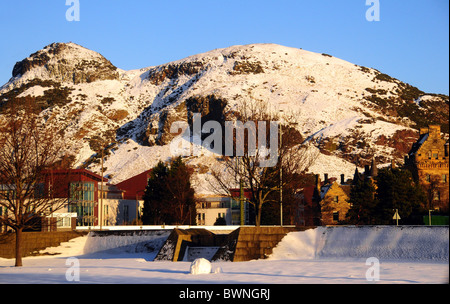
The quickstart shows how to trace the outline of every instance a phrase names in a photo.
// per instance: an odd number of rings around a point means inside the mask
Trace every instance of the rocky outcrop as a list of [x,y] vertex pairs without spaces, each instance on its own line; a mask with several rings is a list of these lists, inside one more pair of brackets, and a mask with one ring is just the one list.
[[[171,127],[174,122],[187,122],[191,130],[193,130],[193,117],[194,113],[201,113],[202,124],[206,121],[214,120],[224,124],[226,117],[225,108],[226,110],[227,101],[212,95],[207,96],[197,96],[188,98],[185,102],[181,103],[177,106],[167,107],[160,111],[151,115],[146,124],[147,128],[137,137],[141,144],[151,146],[158,145],[162,146],[170,143],[180,133],[171,133],[170,131]],[[208,134],[202,134],[203,138]]]
[[206,68],[204,63],[199,61],[195,61],[191,62],[187,62],[168,64],[156,69],[150,70],[147,78],[151,83],[155,85],[159,85],[167,79],[171,80],[176,79],[184,75],[187,76],[192,76],[197,74],[202,71]]
[[109,61],[99,54],[72,43],[54,43],[47,46],[43,49],[37,52],[32,54],[27,58],[15,64],[12,73],[13,77],[23,76],[29,72],[33,73],[35,69],[40,70],[35,72],[39,77],[45,76],[49,79],[56,81],[76,84],[83,83],[88,83],[100,80],[119,80],[119,74],[116,67]]

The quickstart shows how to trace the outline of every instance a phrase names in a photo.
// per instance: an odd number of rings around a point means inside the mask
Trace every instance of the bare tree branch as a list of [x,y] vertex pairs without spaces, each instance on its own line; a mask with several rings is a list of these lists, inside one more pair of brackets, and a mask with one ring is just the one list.
[[[294,179],[300,175],[304,175],[313,163],[317,156],[302,143],[301,135],[295,128],[289,127],[295,117],[293,115],[283,118],[287,123],[281,126],[282,134],[281,146],[279,132],[274,136],[278,136],[278,161],[276,166],[270,167],[260,166],[264,151],[258,150],[252,151],[247,140],[252,136],[257,137],[256,134],[250,134],[251,130],[249,128],[246,134],[242,132],[236,132],[235,139],[235,144],[241,140],[245,143],[244,156],[223,157],[221,164],[217,167],[212,169],[212,175],[217,183],[213,189],[227,193],[232,198],[230,189],[237,187],[242,179],[245,188],[251,195],[249,202],[255,206],[256,214],[256,225],[259,226],[261,221],[261,211],[263,204],[276,201],[274,194],[279,193],[282,188],[293,183]],[[270,113],[267,108],[267,104],[255,102],[244,101],[237,107],[235,118],[244,124],[247,122],[254,122],[258,127],[260,123],[278,120],[279,117]],[[273,135],[266,130],[266,139]],[[271,141],[267,139],[266,143]],[[256,130],[260,130],[257,126]],[[245,138],[238,138],[240,136]]]
[[65,206],[67,198],[55,198],[49,189],[44,189],[46,170],[51,169],[60,158],[62,154],[63,141],[59,134],[45,125],[32,104],[26,104],[18,105],[13,102],[8,109],[4,109],[3,114],[0,119],[0,205],[4,211],[0,219],[0,224],[8,226],[16,232],[16,266],[21,266],[21,234],[24,229],[33,228],[41,217],[49,215]]

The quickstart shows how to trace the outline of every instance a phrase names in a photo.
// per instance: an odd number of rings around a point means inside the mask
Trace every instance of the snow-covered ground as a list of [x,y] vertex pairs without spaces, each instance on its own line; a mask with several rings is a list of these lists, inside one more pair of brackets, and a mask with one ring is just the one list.
[[[0,283],[29,284],[58,283],[107,284],[282,284],[373,284],[448,283],[449,275],[448,226],[439,229],[423,227],[392,227],[349,228],[325,228],[321,227],[303,232],[294,232],[287,235],[274,250],[272,256],[266,260],[257,260],[246,262],[212,262],[212,273],[196,275],[190,273],[191,262],[168,262],[152,261],[158,252],[148,253],[131,253],[127,250],[95,251],[90,237],[81,237],[62,244],[57,248],[50,248],[45,251],[56,255],[24,258],[23,267],[15,268],[13,259],[0,259]],[[367,279],[379,278],[371,282]]]

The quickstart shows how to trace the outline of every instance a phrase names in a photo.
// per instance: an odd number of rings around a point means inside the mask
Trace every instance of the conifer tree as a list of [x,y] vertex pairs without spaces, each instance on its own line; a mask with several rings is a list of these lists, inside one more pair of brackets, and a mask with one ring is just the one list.
[[169,199],[165,186],[167,178],[168,172],[167,165],[160,161],[152,170],[144,195],[144,203],[143,214],[142,218],[143,224],[152,225],[164,224],[167,219],[165,212],[164,207],[167,203]]
[[144,224],[152,225],[175,224],[193,224],[196,214],[195,210],[194,191],[191,185],[190,181],[193,171],[182,160],[180,156],[169,164],[166,164],[160,161],[152,170],[144,196],[144,202],[143,215],[142,219]]
[[352,206],[347,215],[347,219],[350,224],[360,225],[375,224],[376,222],[375,217],[376,207],[378,202],[375,195],[376,191],[373,180],[368,178],[363,178],[365,179],[359,180],[353,185],[350,193],[350,197],[349,202]]
[[377,184],[377,199],[379,202],[376,209],[377,220],[378,224],[392,224],[392,217],[396,208],[404,223],[414,223],[415,219],[413,217],[418,216],[423,212],[422,207],[426,202],[426,197],[421,187],[416,183],[415,183],[411,174],[408,170],[404,170],[400,168],[385,168],[380,170],[376,178]]

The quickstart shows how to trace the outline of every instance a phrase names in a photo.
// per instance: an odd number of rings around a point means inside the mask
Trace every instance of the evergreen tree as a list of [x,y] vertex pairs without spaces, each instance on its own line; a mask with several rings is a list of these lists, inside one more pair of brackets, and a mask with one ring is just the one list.
[[168,175],[166,185],[166,189],[168,190],[170,197],[170,201],[169,205],[173,215],[175,224],[190,224],[195,223],[195,200],[194,198],[195,192],[191,185],[190,179],[194,171],[183,162],[181,157],[179,157],[172,162],[168,171]]
[[349,202],[352,206],[347,215],[347,219],[348,223],[358,225],[376,224],[376,218],[375,214],[378,201],[377,200],[375,195],[376,193],[375,185],[373,179],[365,178],[361,180],[357,180],[351,189]]
[[143,214],[142,218],[143,224],[150,225],[158,225],[164,224],[167,219],[164,206],[168,204],[169,198],[165,185],[167,180],[168,172],[168,168],[164,163],[160,161],[152,170],[143,198],[144,200]]
[[377,184],[377,194],[376,194],[378,202],[376,210],[377,220],[377,224],[392,224],[392,218],[396,208],[398,211],[403,223],[408,223],[409,224],[416,223],[417,217],[423,212],[422,207],[426,201],[426,197],[423,191],[419,185],[415,183],[411,174],[408,170],[404,170],[399,168],[385,168],[380,170],[376,178]]
[[152,170],[144,196],[144,204],[142,220],[144,224],[150,225],[175,224],[192,224],[195,220],[195,208],[194,191],[191,185],[190,180],[192,173],[192,169],[185,165],[180,156],[169,164],[165,164],[160,161]]

